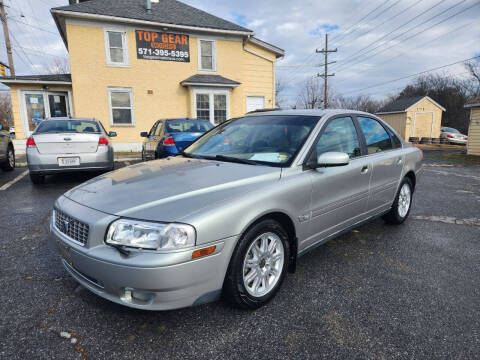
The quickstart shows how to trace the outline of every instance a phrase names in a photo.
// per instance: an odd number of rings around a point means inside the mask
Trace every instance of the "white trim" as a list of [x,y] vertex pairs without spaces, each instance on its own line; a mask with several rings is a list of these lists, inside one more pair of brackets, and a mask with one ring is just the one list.
[[72,85],[72,82],[60,81],[52,81],[32,80],[11,79],[4,79],[0,78],[0,83],[11,83],[22,84],[26,84],[39,85],[37,84],[44,85],[42,84],[51,85]]
[[[134,111],[133,94],[133,89],[130,87],[107,87],[107,98],[109,109],[110,126],[113,127],[135,127]],[[128,92],[130,96],[130,107],[128,107],[131,111],[131,123],[129,124],[114,124],[113,121],[113,116],[111,96],[112,91],[119,92]],[[127,107],[122,108],[127,109]]]
[[[197,50],[198,64],[198,68],[199,72],[217,72],[217,57],[216,40],[211,38],[202,37],[198,37],[197,40]],[[201,59],[201,41],[207,41],[212,43],[212,69],[206,69],[202,68]]]
[[428,96],[424,96],[419,100],[404,110],[406,111],[410,110],[409,109],[425,99],[426,98],[437,106],[441,108],[444,112],[445,111],[447,110]]
[[197,103],[196,98],[197,94],[205,94],[209,95],[209,104],[210,122],[214,125],[216,125],[214,121],[214,95],[217,94],[226,95],[226,120],[230,119],[230,90],[221,89],[199,88],[194,88],[193,91],[194,115],[193,118],[197,118]]
[[182,81],[181,85],[184,86],[192,86],[203,87],[201,86],[208,87],[215,87],[220,88],[218,87],[233,88],[238,86],[241,84],[231,84],[211,83],[199,83],[184,81]]
[[51,13],[55,15],[62,15],[66,17],[81,18],[98,20],[110,22],[114,22],[136,24],[140,24],[159,27],[165,27],[171,29],[181,29],[195,31],[201,31],[211,33],[236,34],[237,35],[250,36],[254,35],[254,32],[230,30],[217,29],[193,26],[180,25],[135,19],[104,15],[92,14],[60,10],[51,10]]
[[414,117],[412,131],[412,137],[415,137],[416,121],[416,115],[419,114],[432,114],[431,123],[431,128],[430,137],[431,139],[433,134],[434,116],[434,111],[420,111],[418,112],[414,112]]
[[248,38],[248,41],[256,45],[264,48],[278,55],[277,57],[282,57],[285,55],[285,51],[273,45],[267,43],[259,39],[252,36]]
[[471,108],[480,107],[480,103],[470,103],[472,104],[468,104],[464,105],[464,108]]
[[376,115],[387,114],[391,114],[406,113],[406,111],[393,111],[389,112],[378,112],[374,114]]
[[[112,26],[108,27],[104,27],[104,40],[105,48],[106,62],[107,66],[116,67],[129,67],[128,44],[127,33],[125,29]],[[111,61],[110,46],[108,32],[113,32],[120,33],[122,38],[122,42],[123,62],[115,62]]]

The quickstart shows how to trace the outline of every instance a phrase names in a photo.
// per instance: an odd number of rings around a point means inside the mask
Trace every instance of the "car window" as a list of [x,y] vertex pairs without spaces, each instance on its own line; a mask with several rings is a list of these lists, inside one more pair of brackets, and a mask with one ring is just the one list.
[[334,119],[327,124],[320,137],[316,146],[316,150],[317,156],[326,152],[340,152],[347,153],[351,159],[361,155],[361,149],[355,126],[351,117],[343,117]]
[[154,124],[150,130],[148,136],[150,137],[154,135],[156,129],[158,124],[160,123],[158,122]]
[[390,127],[386,126],[386,128],[392,140],[393,144],[393,148],[400,148],[402,147],[402,143],[398,136],[396,135]]
[[100,133],[100,129],[98,124],[94,121],[88,120],[47,120],[41,122],[38,126],[35,131],[36,134],[45,133]]
[[156,129],[154,135],[156,136],[160,136],[163,128],[163,121],[162,123],[161,121],[157,123]]
[[445,127],[441,129],[442,132],[455,133],[461,133],[456,129],[448,127]]
[[369,154],[370,154],[392,149],[392,143],[389,135],[383,126],[376,120],[370,118],[362,117],[357,117],[358,121],[361,127],[366,140],[367,149]]
[[260,116],[249,116],[228,121],[219,125],[188,147],[184,152],[188,156],[210,158],[218,156],[225,156],[273,166],[281,166],[290,164],[319,120],[320,116],[276,115],[264,115]]
[[190,132],[197,132],[202,133],[207,131],[211,129],[213,125],[207,121],[195,120],[167,120],[165,123],[165,127],[166,133]]

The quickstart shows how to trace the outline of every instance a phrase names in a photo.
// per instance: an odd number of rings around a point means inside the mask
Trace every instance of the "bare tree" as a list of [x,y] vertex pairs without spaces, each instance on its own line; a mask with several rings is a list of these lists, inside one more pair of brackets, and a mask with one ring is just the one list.
[[466,80],[464,85],[466,86],[468,91],[471,98],[480,97],[480,61],[478,58],[473,61],[467,62],[464,65],[470,75],[470,79]]
[[323,87],[319,82],[318,78],[310,78],[305,81],[298,97],[297,103],[299,108],[310,109],[315,109],[320,108],[323,101]]
[[0,123],[3,127],[8,129],[9,126],[13,126],[12,110],[11,103],[11,97],[9,92],[0,92]]
[[359,95],[355,97],[345,97],[341,95],[333,96],[333,102],[336,107],[346,109],[356,110],[368,112],[373,113],[377,112],[380,108],[384,106],[386,101],[382,100],[377,100],[367,95]]
[[284,80],[281,78],[277,77],[275,83],[275,106],[279,108],[281,108],[283,103],[287,100],[282,96],[286,88]]
[[69,74],[70,72],[70,67],[69,60],[66,58],[56,58],[53,65],[48,68],[47,71],[50,74]]

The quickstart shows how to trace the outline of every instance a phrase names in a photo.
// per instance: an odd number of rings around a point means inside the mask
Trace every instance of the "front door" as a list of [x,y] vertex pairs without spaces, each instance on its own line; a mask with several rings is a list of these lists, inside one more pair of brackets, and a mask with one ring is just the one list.
[[424,137],[428,137],[428,138],[432,137],[433,125],[433,112],[416,112],[414,115],[414,119],[413,134],[412,136],[421,138]]
[[360,137],[352,118],[348,116],[341,116],[329,120],[322,130],[317,143],[311,156],[317,157],[321,154],[327,152],[340,152],[347,153],[351,160],[348,165],[335,167],[322,167],[309,171],[312,183],[311,217],[310,236],[301,247],[307,247],[363,219],[363,215],[365,211],[368,198],[371,169],[367,159],[362,156]]
[[194,95],[195,93],[195,115],[197,119],[210,121],[213,125],[217,125],[227,120],[229,116],[228,91],[220,90],[195,90]]
[[385,128],[377,120],[366,117],[356,117],[364,135],[368,154],[367,157],[373,168],[370,189],[370,194],[367,208],[369,212],[374,213],[390,207],[395,197],[403,166],[404,159],[401,148],[394,148],[392,140]]
[[66,117],[69,115],[68,106],[68,97],[66,94],[58,93],[49,93],[48,98],[50,117]]

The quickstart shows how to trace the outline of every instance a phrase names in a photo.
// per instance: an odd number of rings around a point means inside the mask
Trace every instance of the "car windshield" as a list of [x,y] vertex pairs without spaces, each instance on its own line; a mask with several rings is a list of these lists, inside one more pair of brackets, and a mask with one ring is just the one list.
[[284,115],[265,115],[263,116],[251,116],[235,119],[218,126],[200,138],[186,149],[183,154],[186,156],[256,164],[263,164],[273,166],[289,166],[320,118],[312,116]]
[[212,124],[206,121],[198,120],[166,120],[165,123],[166,133],[192,132],[198,132],[202,133],[210,130],[213,126]]
[[55,133],[93,133],[97,134],[100,133],[100,129],[98,123],[94,121],[86,120],[46,120],[39,124],[35,131],[36,134]]
[[444,127],[443,129],[442,127],[443,132],[454,133],[461,133],[456,129],[448,127]]

